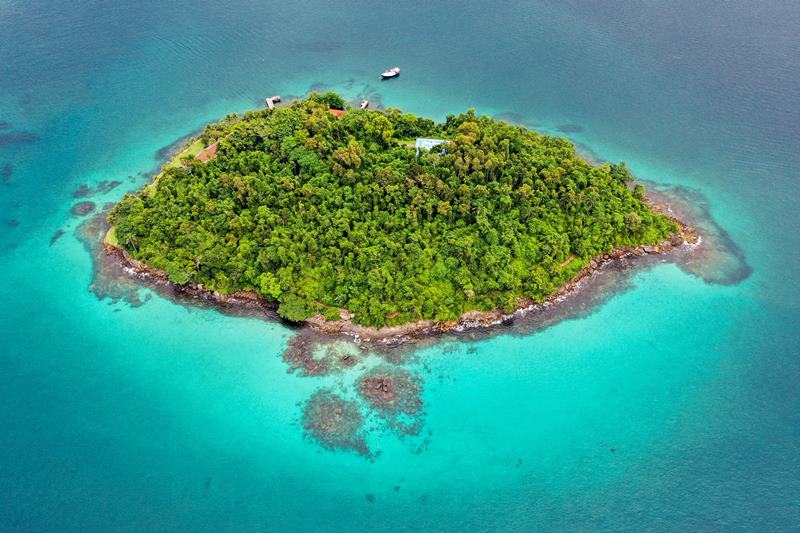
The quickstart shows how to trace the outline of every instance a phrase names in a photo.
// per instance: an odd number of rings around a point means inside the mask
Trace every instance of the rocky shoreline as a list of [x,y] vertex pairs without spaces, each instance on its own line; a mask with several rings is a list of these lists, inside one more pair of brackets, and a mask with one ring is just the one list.
[[[506,313],[501,310],[487,311],[468,311],[456,320],[442,323],[426,320],[378,329],[353,323],[351,314],[342,309],[340,320],[330,321],[319,314],[304,321],[307,326],[326,334],[348,336],[358,341],[366,341],[397,344],[416,337],[442,334],[446,332],[489,327],[502,324],[536,309],[553,305],[569,294],[579,289],[581,281],[601,270],[606,264],[626,258],[657,254],[668,254],[678,248],[699,242],[699,236],[696,229],[669,215],[669,207],[663,204],[650,204],[654,210],[665,214],[678,226],[679,231],[658,244],[623,248],[596,257],[573,278],[542,302],[521,298],[514,312]],[[134,259],[118,245],[103,242],[105,253],[120,263],[127,274],[147,283],[169,289],[172,293],[209,303],[228,311],[256,312],[273,319],[280,319],[276,312],[277,304],[269,301],[252,291],[240,291],[224,294],[209,290],[199,284],[177,285],[169,281],[167,274]]]

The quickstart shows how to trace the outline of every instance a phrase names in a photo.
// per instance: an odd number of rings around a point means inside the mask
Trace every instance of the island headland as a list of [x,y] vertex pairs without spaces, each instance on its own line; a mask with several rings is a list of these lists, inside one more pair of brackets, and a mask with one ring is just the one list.
[[104,248],[134,277],[172,286],[176,291],[221,305],[269,310],[292,322],[304,323],[323,332],[386,341],[500,323],[513,314],[557,301],[605,264],[623,257],[666,253],[698,239],[696,231],[670,215],[666,206],[651,203],[624,163],[594,165],[581,158],[570,141],[467,112],[439,123],[394,109],[383,111],[347,108],[339,94],[315,94],[283,106],[230,116],[209,127],[166,164],[151,185],[125,197],[111,210]]

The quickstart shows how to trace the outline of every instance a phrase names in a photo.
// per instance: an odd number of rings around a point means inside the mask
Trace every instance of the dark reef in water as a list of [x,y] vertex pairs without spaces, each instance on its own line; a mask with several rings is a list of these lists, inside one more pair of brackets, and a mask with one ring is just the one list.
[[358,380],[358,391],[361,397],[372,409],[376,410],[380,417],[386,420],[388,427],[401,436],[408,435],[417,435],[421,433],[423,426],[423,420],[422,379],[403,368],[386,366],[379,366],[369,371]]
[[58,229],[51,237],[49,241],[50,246],[52,246],[57,240],[61,238],[64,234],[65,233],[63,229]]
[[[598,166],[608,162],[608,160],[604,158],[597,153],[590,147],[581,143],[576,142],[571,139],[576,148],[576,152],[586,161],[593,165]],[[648,182],[644,180],[638,180],[644,183]]]
[[361,396],[372,408],[377,409],[383,416],[394,416],[402,414],[413,416],[420,412],[422,408],[421,392],[422,388],[420,378],[411,374],[408,370],[396,367],[380,366],[371,370],[360,378],[358,384],[358,389]]
[[495,119],[514,125],[523,126],[527,126],[527,117],[521,114],[514,112],[506,112],[499,114],[495,115]]
[[[675,261],[681,269],[690,274],[696,275],[709,284],[732,285],[740,283],[749,277],[753,271],[743,251],[731,237],[729,233],[713,219],[707,198],[698,191],[684,187],[666,187],[653,183],[647,183],[652,200],[668,204],[676,216],[700,229],[703,241],[690,253],[683,253]],[[673,201],[678,197],[681,201]]]
[[15,168],[13,164],[7,162],[0,171],[0,177],[4,184],[8,184],[13,174]]
[[584,131],[583,127],[577,124],[564,124],[556,127],[556,130],[562,133],[569,134],[573,134],[580,133]]
[[109,227],[107,216],[113,204],[107,204],[101,211],[83,221],[76,230],[76,236],[93,259],[93,275],[89,290],[101,300],[109,300],[112,305],[122,301],[132,307],[142,306],[150,297],[149,293],[143,299],[140,295],[142,287],[125,273],[121,264],[117,261],[113,261],[103,250],[101,242]]
[[204,129],[200,128],[178,139],[174,142],[161,148],[155,152],[154,159],[159,163],[164,163],[171,159],[176,154],[190,141],[201,134]]
[[18,132],[14,133],[8,133],[0,134],[0,146],[31,144],[39,141],[39,136],[30,132]]
[[0,131],[4,131],[7,130],[12,129],[12,125],[10,123],[6,122],[0,122]]
[[104,180],[100,182],[93,188],[86,184],[81,185],[71,194],[75,198],[90,198],[97,195],[106,194],[123,183],[120,181],[108,180]]
[[302,423],[307,435],[311,437],[323,447],[330,450],[341,449],[350,450],[367,457],[372,456],[364,437],[364,418],[357,402],[344,399],[339,395],[327,389],[321,389],[314,393],[306,403],[303,415]]
[[88,215],[94,211],[97,205],[93,202],[88,201],[84,201],[76,204],[71,207],[70,212],[75,216],[80,216],[80,217]]
[[[343,449],[355,452],[366,457],[373,457],[380,452],[369,447],[367,436],[369,432],[385,431],[402,438],[419,436],[424,426],[423,396],[423,380],[408,369],[383,363],[357,377],[354,384],[344,381],[340,384],[341,390],[349,395],[357,395],[352,401],[327,388],[316,391],[304,405],[302,423],[308,437],[316,441],[326,449]],[[344,369],[335,373],[343,378],[351,374]],[[416,451],[423,449],[426,441]]]
[[316,376],[329,375],[330,373],[353,367],[361,360],[362,352],[366,351],[366,346],[359,346],[347,341],[322,343],[308,336],[298,335],[290,339],[284,352],[283,359],[289,366],[289,372],[299,371],[301,376]]
[[[417,361],[415,355],[406,350],[389,350],[381,351],[343,339],[333,340],[327,335],[304,331],[290,339],[284,355],[290,373],[295,372],[302,378],[328,376],[339,382],[339,388],[351,401],[327,389],[314,393],[304,407],[303,423],[307,436],[328,449],[338,448],[353,451],[366,457],[373,457],[380,452],[368,444],[370,433],[386,433],[402,438],[412,438],[421,434],[424,427],[423,379],[405,366]],[[427,438],[414,447],[417,454],[427,443]]]

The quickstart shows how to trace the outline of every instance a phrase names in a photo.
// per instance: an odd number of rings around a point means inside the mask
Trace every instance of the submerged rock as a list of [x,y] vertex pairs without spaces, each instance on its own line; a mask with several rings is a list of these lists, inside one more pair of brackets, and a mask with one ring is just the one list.
[[8,184],[14,171],[14,165],[10,163],[6,163],[0,171],[0,176],[4,184]]
[[380,366],[370,371],[360,378],[358,385],[359,393],[364,400],[374,408],[385,414],[398,414],[417,415],[422,409],[423,403],[421,397],[422,387],[420,378],[411,374],[407,369],[393,368],[386,366]]
[[743,251],[724,228],[713,219],[707,198],[699,192],[685,187],[659,188],[654,185],[649,185],[648,197],[658,205],[687,224],[681,236],[673,236],[671,243],[674,247],[684,241],[691,246],[681,247],[673,260],[684,271],[702,278],[708,284],[732,285],[739,283],[751,276],[752,270]]
[[584,128],[580,125],[576,124],[562,124],[556,128],[559,132],[567,134],[572,134],[584,132]]
[[84,216],[88,215],[94,211],[97,205],[93,202],[87,201],[79,202],[71,207],[70,212],[75,216]]
[[107,193],[123,183],[120,181],[116,181],[104,180],[100,182],[93,188],[86,184],[81,185],[71,194],[75,198],[89,198],[98,195]]
[[302,332],[294,336],[287,344],[287,347],[283,354],[283,359],[289,366],[289,372],[299,371],[302,376],[318,376],[327,375],[353,367],[361,360],[361,352],[363,348],[345,340],[331,342],[329,338],[322,338],[311,333],[302,334]]
[[[125,267],[117,258],[106,253],[101,242],[109,226],[106,208],[93,216],[86,219],[81,223],[76,232],[77,237],[92,258],[93,274],[89,290],[101,300],[108,299],[111,303],[124,302],[132,307],[142,306],[150,297],[148,294],[144,299],[140,296],[140,287],[133,278],[125,272]],[[55,242],[55,233],[50,242]]]
[[64,230],[60,229],[58,229],[51,237],[49,242],[51,247],[60,237],[61,237],[65,234]]
[[364,438],[364,418],[356,401],[347,400],[327,389],[323,389],[314,393],[306,403],[302,423],[307,435],[324,447],[331,450],[340,449],[352,451],[365,456],[372,456]]

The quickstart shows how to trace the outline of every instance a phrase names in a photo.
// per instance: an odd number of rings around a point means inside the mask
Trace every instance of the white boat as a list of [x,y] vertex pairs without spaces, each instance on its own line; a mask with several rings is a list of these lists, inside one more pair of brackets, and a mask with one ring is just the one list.
[[400,68],[399,67],[395,67],[383,72],[381,75],[382,79],[386,79],[393,78],[399,76],[400,72]]

